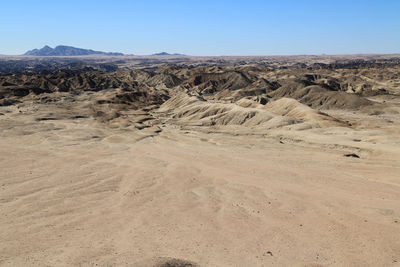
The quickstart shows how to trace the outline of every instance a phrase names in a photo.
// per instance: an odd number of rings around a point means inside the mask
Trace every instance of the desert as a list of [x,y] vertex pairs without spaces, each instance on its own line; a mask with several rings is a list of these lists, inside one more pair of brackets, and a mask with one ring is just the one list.
[[0,63],[0,264],[6,266],[398,266],[400,261],[400,55],[279,56],[271,57],[195,57],[180,55],[157,56],[19,57],[1,57]]

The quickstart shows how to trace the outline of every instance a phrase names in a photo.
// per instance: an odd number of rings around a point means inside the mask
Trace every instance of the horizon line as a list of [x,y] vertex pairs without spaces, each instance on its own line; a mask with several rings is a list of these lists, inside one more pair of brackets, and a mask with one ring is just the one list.
[[0,56],[11,57],[24,57],[49,58],[56,57],[54,58],[71,57],[131,57],[149,57],[147,56],[156,57],[274,57],[297,56],[352,56],[350,55],[359,56],[368,56],[375,55],[379,56],[390,55],[400,55],[400,52],[386,53],[362,53],[364,52],[358,53],[328,53],[314,54],[310,53],[296,54],[270,54],[248,55],[243,54],[237,55],[194,55],[175,53],[167,53],[170,55],[156,55],[159,53],[164,53],[162,52],[158,52],[151,54],[125,54],[121,52],[105,52],[108,53],[121,53],[124,55],[106,55],[98,54],[86,55],[64,56],[39,56],[19,54],[0,54]]

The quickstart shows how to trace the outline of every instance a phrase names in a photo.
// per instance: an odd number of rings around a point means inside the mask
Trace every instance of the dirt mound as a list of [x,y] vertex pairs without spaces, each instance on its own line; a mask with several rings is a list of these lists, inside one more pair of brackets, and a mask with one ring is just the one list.
[[280,84],[276,82],[271,82],[263,78],[260,78],[253,82],[247,86],[238,90],[233,91],[229,91],[232,93],[228,94],[227,95],[227,90],[220,92],[215,95],[217,99],[231,99],[234,101],[247,97],[254,97],[259,96],[259,97],[263,96],[266,97],[266,94],[271,92],[275,90],[280,87]]
[[158,88],[170,88],[174,87],[178,85],[182,82],[182,80],[172,74],[157,74],[155,75],[149,79],[148,78],[147,84],[150,86]]
[[313,108],[328,109],[359,109],[366,106],[372,106],[374,103],[363,97],[358,95],[345,93],[345,92],[329,90],[318,85],[311,85],[303,87],[304,82],[294,82],[285,85],[274,91],[268,94],[275,99],[278,99],[284,97],[288,97],[296,99],[302,103],[307,105]]
[[317,124],[322,127],[341,126],[347,126],[346,123],[330,116],[324,113],[311,108],[301,103],[294,99],[288,98],[282,98],[275,101],[271,101],[264,106],[264,108],[276,114],[289,117],[307,122]]
[[14,84],[16,85],[4,86],[0,89],[3,91],[12,92],[23,88],[30,91],[28,92],[34,92],[34,90],[40,91],[44,93],[57,92],[69,92],[78,90],[97,91],[113,88],[120,88],[132,86],[132,85],[122,79],[118,79],[111,74],[98,72],[76,73],[59,72],[59,73],[44,75],[29,75],[23,74],[3,76],[0,80],[3,80],[2,84]]
[[174,123],[196,126],[209,126],[232,125],[238,125],[250,127],[259,126],[266,128],[276,128],[296,123],[296,120],[280,116],[266,110],[255,108],[247,108],[234,104],[229,104],[214,102],[209,102],[198,96],[188,96],[184,94],[180,94],[163,103],[158,111],[169,115]]
[[[226,114],[227,103],[234,103],[244,99],[250,99],[264,105],[268,103],[270,99],[277,100],[284,97],[292,98],[314,109],[364,109],[369,112],[374,112],[378,105],[362,96],[373,96],[387,91],[381,87],[388,83],[388,79],[399,79],[394,73],[374,76],[372,71],[366,70],[354,78],[355,70],[345,72],[322,70],[311,72],[307,70],[293,68],[273,70],[267,67],[235,66],[224,67],[214,66],[186,67],[168,66],[150,71],[140,69],[111,72],[92,71],[92,70],[76,72],[62,71],[47,74],[27,73],[18,73],[6,75],[0,75],[0,105],[4,106],[16,104],[26,99],[42,101],[46,95],[46,101],[57,98],[58,93],[67,93],[73,98],[84,93],[93,94],[90,98],[95,114],[116,114],[121,110],[158,106],[176,94],[185,93],[201,95],[205,100],[220,102],[209,106],[208,113],[218,112],[210,117],[206,114],[200,115],[202,122],[207,123],[205,117],[209,118],[208,124],[243,124],[247,120],[249,124],[256,119],[248,119],[256,116],[249,110],[242,110],[234,104],[229,107],[230,115]],[[202,110],[192,109],[196,113]],[[304,118],[292,118],[304,120]]]
[[246,87],[253,82],[241,72],[233,71],[229,71],[222,73],[203,73],[197,74],[192,77],[188,80],[187,85],[195,91],[204,94],[211,94],[227,89],[231,90],[235,90]]

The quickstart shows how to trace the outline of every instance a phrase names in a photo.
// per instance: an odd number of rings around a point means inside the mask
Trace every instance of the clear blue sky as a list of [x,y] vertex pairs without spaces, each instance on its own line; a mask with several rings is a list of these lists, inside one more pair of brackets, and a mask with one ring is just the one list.
[[0,54],[21,54],[30,49],[42,47],[47,44],[53,47],[60,44],[105,51],[114,51],[137,54],[149,54],[162,51],[182,53],[192,55],[262,55],[307,54],[400,53],[400,0],[269,0],[211,0],[136,0],[50,0],[1,0],[0,5],[0,21],[1,29]]

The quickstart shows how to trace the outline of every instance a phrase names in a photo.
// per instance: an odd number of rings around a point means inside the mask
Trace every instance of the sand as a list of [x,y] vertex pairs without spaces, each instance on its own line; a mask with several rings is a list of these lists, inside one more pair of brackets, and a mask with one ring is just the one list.
[[184,69],[170,67],[153,73],[140,70],[101,73],[93,72],[73,74],[63,72],[45,75],[1,75],[0,139],[0,265],[5,266],[378,266],[400,266],[400,98],[398,68],[356,70],[316,70],[311,76],[306,69],[278,69],[271,71],[247,67],[234,68],[203,67]]
[[[382,130],[346,130],[334,127],[329,135],[316,133],[323,141],[306,134],[312,141],[295,142],[290,140],[306,140],[299,132],[278,130],[265,135],[229,130],[210,129],[206,132],[195,127],[185,127],[166,124],[161,133],[154,135],[152,131],[123,131],[106,127],[91,119],[41,121],[36,129],[26,123],[33,120],[32,116],[13,111],[2,116],[2,121],[11,127],[2,131],[0,142],[0,197],[0,263],[6,266],[96,266],[149,266],[177,259],[207,266],[394,266],[400,262],[400,179],[399,139],[384,138]],[[361,158],[344,157],[345,152],[356,151]],[[395,138],[399,124],[390,129]],[[357,136],[364,141],[351,141]],[[351,150],[351,145],[362,148]]]

